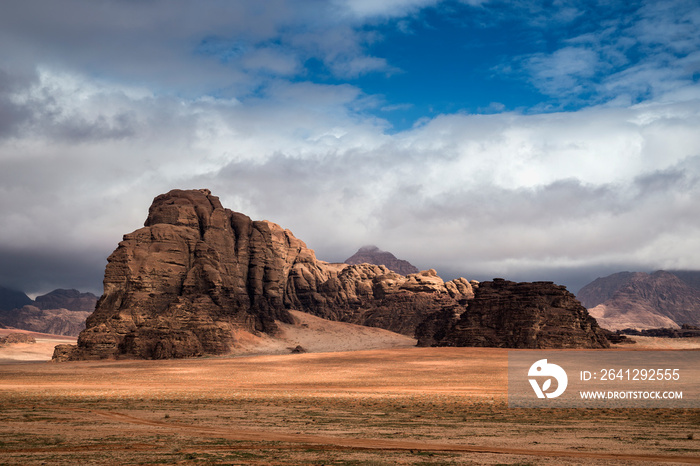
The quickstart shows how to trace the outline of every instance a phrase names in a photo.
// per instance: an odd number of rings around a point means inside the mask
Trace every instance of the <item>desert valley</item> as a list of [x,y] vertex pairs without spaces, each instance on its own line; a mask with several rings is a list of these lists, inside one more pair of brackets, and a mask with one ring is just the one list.
[[[517,283],[502,279],[482,282],[461,278],[445,281],[433,270],[420,271],[376,247],[365,247],[343,264],[323,262],[292,233],[268,221],[255,221],[224,208],[208,190],[173,191],[155,198],[144,227],[127,235],[107,261],[102,298],[72,290],[58,290],[35,300],[17,299],[17,312],[4,311],[3,315],[28,316],[25,330],[5,323],[0,332],[1,463],[11,464],[700,464],[700,409],[529,409],[508,407],[508,353],[514,351],[560,349],[572,352],[700,351],[698,312],[684,304],[682,312],[660,314],[649,295],[630,291],[658,287],[659,279],[676,287],[676,302],[694,302],[693,276],[664,273],[624,275],[594,282],[582,293],[592,314],[565,288],[550,282]],[[660,322],[684,337],[626,336],[615,330],[654,328]],[[88,322],[79,335],[69,323],[82,315]]]

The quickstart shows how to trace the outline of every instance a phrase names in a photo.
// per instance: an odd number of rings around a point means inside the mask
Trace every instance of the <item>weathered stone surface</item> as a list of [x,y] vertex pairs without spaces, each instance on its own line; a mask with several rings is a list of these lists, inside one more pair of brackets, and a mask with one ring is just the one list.
[[[445,283],[432,271],[425,271],[405,277],[389,270],[386,266],[365,263],[357,265],[344,266],[336,274],[321,262],[311,269],[299,267],[290,279],[287,296],[288,300],[286,304],[291,308],[298,309],[328,319],[382,328],[410,336],[414,335],[416,326],[428,315],[446,306],[456,306],[460,300],[465,301],[470,298],[470,287],[465,286],[466,280],[462,279]],[[308,280],[301,280],[304,274],[311,276]],[[319,266],[323,273],[311,274],[316,271]],[[321,277],[316,281],[310,278],[315,276]]]
[[155,198],[144,227],[127,235],[108,259],[104,281],[104,292],[93,314],[88,318],[86,330],[80,334],[77,347],[71,358],[86,359],[122,356],[144,358],[184,357],[228,352],[233,342],[232,329],[237,328],[275,333],[275,320],[287,322],[291,319],[284,304],[289,272],[303,263],[316,264],[314,253],[288,231],[268,221],[253,221],[246,216],[223,208],[218,199],[207,190],[180,191],[175,190]]
[[608,347],[609,343],[595,321],[586,310],[566,288],[549,282],[517,283],[495,278],[492,282],[480,282],[473,298],[458,318],[444,309],[440,314],[431,316],[422,323],[417,332],[420,346],[476,346],[522,348],[593,348]]
[[399,259],[389,252],[380,250],[377,246],[371,245],[360,247],[357,252],[343,262],[352,265],[356,265],[364,263],[386,266],[391,271],[404,275],[418,273],[419,269],[406,260]]

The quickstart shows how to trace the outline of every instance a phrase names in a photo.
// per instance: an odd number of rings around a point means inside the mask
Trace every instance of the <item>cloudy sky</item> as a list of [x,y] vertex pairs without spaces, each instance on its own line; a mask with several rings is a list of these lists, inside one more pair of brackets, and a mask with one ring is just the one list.
[[700,269],[700,4],[695,0],[500,1],[376,0],[163,1],[4,0],[0,6],[0,284],[36,294],[65,286],[100,293],[106,258],[125,234],[141,227],[153,197],[174,188],[210,188],[226,207],[288,227],[324,260],[341,261],[365,244],[374,244],[425,269],[433,266],[444,278],[552,280],[574,290],[597,277],[624,270]]

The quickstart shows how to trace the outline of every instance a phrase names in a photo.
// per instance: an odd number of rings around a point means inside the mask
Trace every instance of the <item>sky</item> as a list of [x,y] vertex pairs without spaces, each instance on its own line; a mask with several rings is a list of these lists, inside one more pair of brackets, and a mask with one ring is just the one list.
[[616,272],[700,268],[700,4],[695,0],[616,1],[366,0],[210,0],[201,2],[177,0],[4,0],[0,8],[0,285],[35,294],[61,287],[101,293],[106,259],[124,235],[143,226],[152,198],[171,189],[209,188],[227,208],[289,228],[325,261],[343,261],[363,245],[374,244],[423,269],[435,268],[443,278],[545,280],[565,285],[573,292],[596,278]]

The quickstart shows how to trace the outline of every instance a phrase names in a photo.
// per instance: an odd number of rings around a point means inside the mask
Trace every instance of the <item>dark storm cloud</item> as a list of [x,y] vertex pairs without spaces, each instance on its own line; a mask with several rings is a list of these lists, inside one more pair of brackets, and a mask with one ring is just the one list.
[[55,249],[15,249],[2,246],[0,250],[0,283],[6,287],[20,290],[30,294],[42,294],[57,288],[74,288],[95,293],[99,296],[102,292],[102,282],[107,255],[112,251],[93,251],[81,249],[71,251]]
[[11,96],[29,83],[34,76],[20,76],[0,68],[0,138],[14,134],[22,124],[31,118],[32,112],[26,106],[13,102]]

